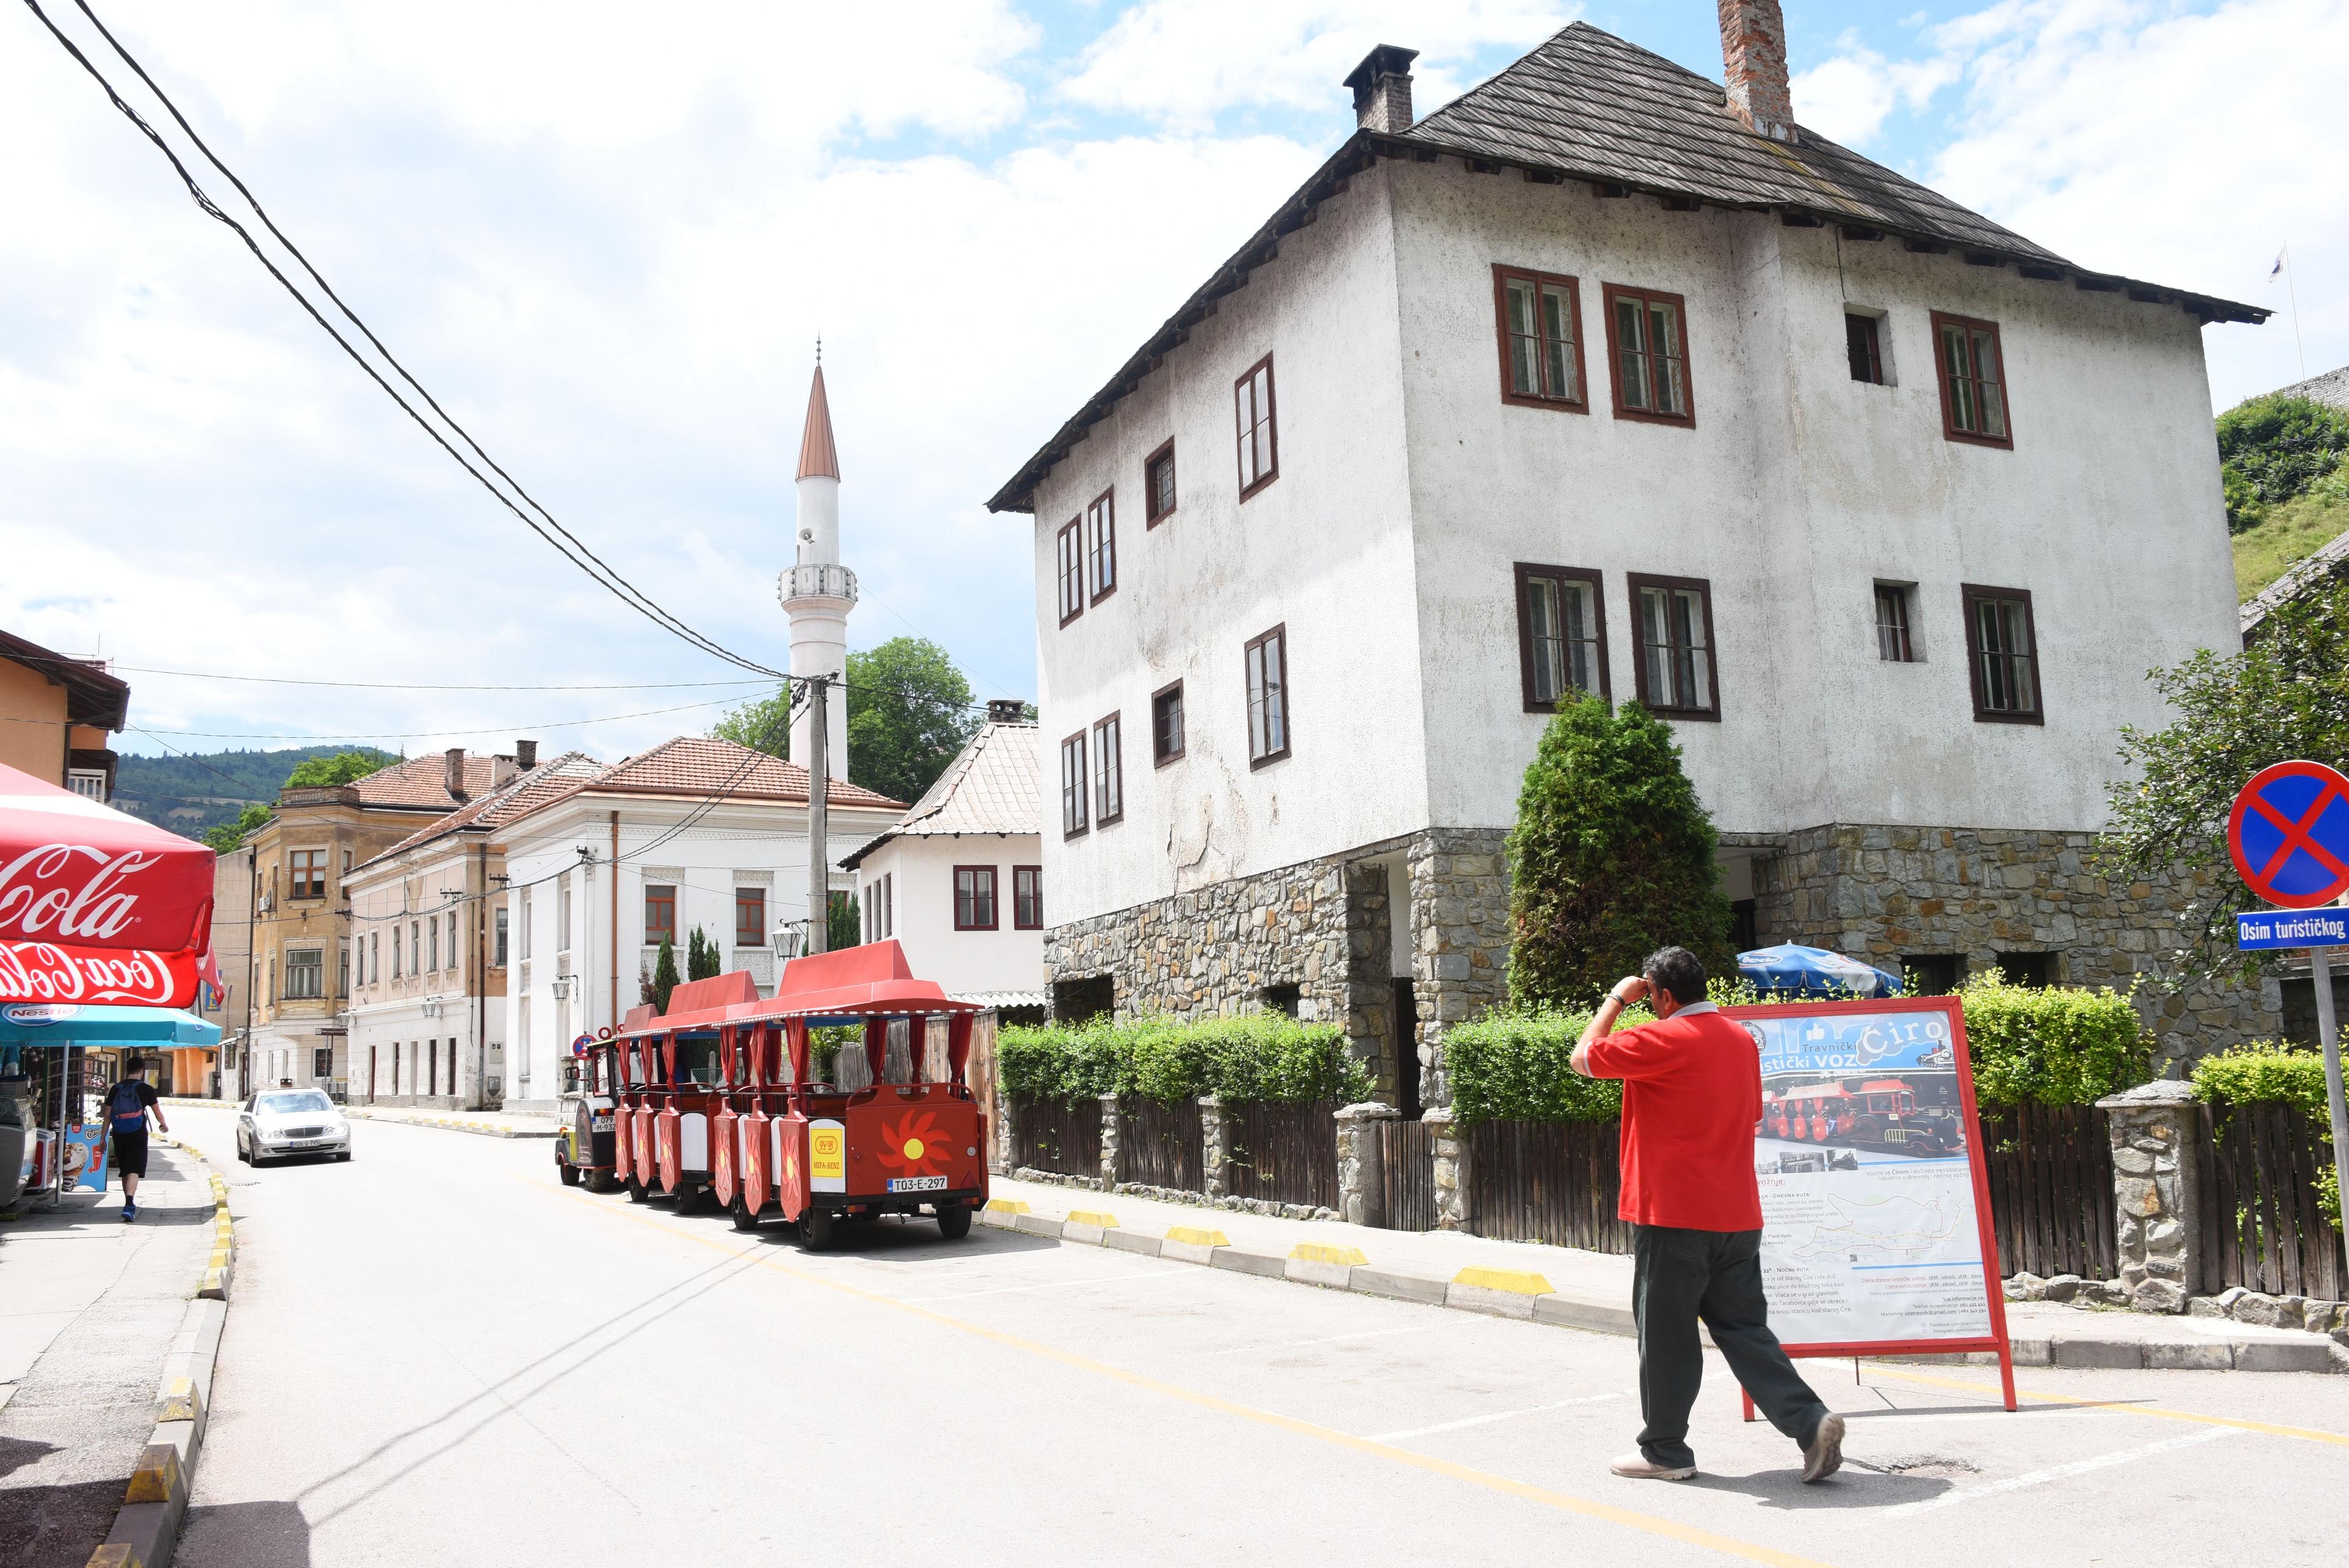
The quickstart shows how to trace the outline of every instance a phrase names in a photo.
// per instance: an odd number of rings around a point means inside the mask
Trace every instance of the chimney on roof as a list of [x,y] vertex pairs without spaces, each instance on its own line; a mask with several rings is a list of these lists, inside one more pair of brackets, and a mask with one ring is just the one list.
[[1016,699],[990,699],[987,705],[988,722],[996,723],[1019,723],[1026,722],[1026,702]]
[[465,777],[466,753],[462,746],[448,748],[445,753],[445,786],[448,794],[457,802],[461,804],[469,798]]
[[1383,44],[1373,48],[1343,83],[1351,89],[1360,129],[1397,134],[1408,130],[1413,121],[1411,64],[1419,51]]
[[1779,0],[1718,0],[1728,107],[1747,128],[1772,140],[1791,143],[1798,140],[1792,112],[1783,16]]
[[502,788],[512,781],[519,772],[517,759],[512,754],[497,754],[492,757],[492,788]]
[[516,760],[520,769],[527,771],[538,765],[537,749],[539,743],[533,739],[518,739],[516,742]]

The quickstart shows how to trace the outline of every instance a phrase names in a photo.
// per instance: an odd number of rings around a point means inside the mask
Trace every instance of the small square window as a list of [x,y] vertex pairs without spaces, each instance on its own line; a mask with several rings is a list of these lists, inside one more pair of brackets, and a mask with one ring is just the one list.
[[1846,311],[1847,346],[1850,379],[1858,382],[1882,385],[1887,382],[1881,340],[1881,320],[1877,316],[1857,311]]
[[1961,589],[1975,716],[1979,722],[2037,723],[2044,722],[2031,594],[2026,590],[1964,585]]
[[1633,574],[1628,576],[1640,649],[1637,670],[1637,695],[1643,703],[1658,714],[1682,719],[1718,720],[1720,713],[1716,681],[1709,583],[1703,579],[1654,576]]
[[1179,759],[1185,754],[1185,743],[1183,682],[1178,680],[1154,692],[1152,699],[1152,742],[1154,765],[1163,766]]
[[1599,574],[1588,570],[1517,563],[1516,568],[1523,705],[1526,712],[1552,712],[1570,692],[1608,695],[1608,670]]
[[665,938],[674,943],[676,937],[677,904],[677,888],[673,885],[648,884],[644,885],[644,945],[656,946]]
[[1953,441],[2010,449],[2013,445],[1998,324],[1937,313],[1932,314],[1946,438]]
[[1171,439],[1144,459],[1145,528],[1155,526],[1174,512],[1176,504],[1174,451]]
[[755,948],[767,945],[766,916],[766,888],[738,886],[734,891],[735,909],[737,923],[735,946]]
[[1913,629],[1911,610],[1913,592],[1912,585],[1878,583],[1874,588],[1877,642],[1880,661],[1915,662],[1921,661]]
[[957,930],[991,930],[997,929],[996,893],[996,867],[989,866],[959,866],[954,868],[955,888],[954,927]]
[[2060,983],[2060,955],[2054,951],[1999,951],[1995,956],[1997,964],[2008,984],[2031,989],[2049,989]]
[[1616,418],[1692,425],[1693,414],[1686,345],[1684,302],[1680,295],[1607,285],[1604,291]]
[[1574,277],[1497,266],[1494,267],[1503,397],[1506,402],[1588,412],[1584,392],[1583,355],[1578,328],[1578,288]]

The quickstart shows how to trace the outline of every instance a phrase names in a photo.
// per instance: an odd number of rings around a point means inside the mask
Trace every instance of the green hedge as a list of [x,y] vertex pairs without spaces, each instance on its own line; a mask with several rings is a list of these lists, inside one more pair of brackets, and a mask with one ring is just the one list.
[[1278,1014],[1259,1013],[1185,1023],[1155,1017],[1077,1025],[1010,1026],[998,1034],[999,1061],[1003,1087],[1016,1096],[1071,1100],[1119,1092],[1172,1104],[1211,1093],[1234,1102],[1292,1103],[1366,1099],[1372,1091],[1369,1074],[1346,1050],[1344,1032],[1335,1024],[1303,1023]]
[[[2084,1104],[2143,1080],[2148,1072],[2149,1041],[2127,996],[2106,989],[2027,989],[2007,984],[1993,971],[1960,992],[1978,1096],[1985,1103]],[[1500,1009],[1445,1031],[1444,1054],[1456,1116],[1464,1123],[1505,1119],[1564,1122],[1612,1120],[1619,1114],[1619,1085],[1578,1077],[1568,1065],[1574,1047],[1595,1008],[1516,1012]],[[1741,981],[1712,986],[1712,999],[1723,1006],[1766,1002]],[[1628,1009],[1619,1028],[1650,1020],[1644,1008]]]

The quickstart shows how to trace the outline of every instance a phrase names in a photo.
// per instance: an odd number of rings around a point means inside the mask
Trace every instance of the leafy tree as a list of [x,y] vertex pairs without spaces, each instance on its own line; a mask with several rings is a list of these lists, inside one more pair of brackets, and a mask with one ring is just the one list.
[[658,947],[652,981],[652,1001],[662,1015],[667,1014],[671,995],[680,982],[672,935],[664,933]]
[[347,750],[327,757],[314,757],[297,763],[285,780],[285,788],[338,787],[369,776],[397,760],[388,754],[369,749]]
[[244,838],[270,820],[273,815],[271,807],[262,803],[246,803],[236,821],[211,828],[203,834],[202,841],[220,854],[228,854],[238,848]]
[[971,687],[941,646],[923,639],[901,636],[868,650],[850,653],[847,659],[848,776],[853,783],[899,800],[914,802],[935,782],[980,724],[983,716],[974,710]]
[[696,926],[690,930],[687,979],[696,981],[717,977],[721,971],[721,959],[719,944],[708,938],[701,928]]
[[826,943],[829,951],[862,945],[861,916],[858,900],[854,893],[834,890],[829,896]]
[[1669,729],[1637,701],[1610,712],[1605,701],[1590,696],[1562,705],[1547,728],[1521,788],[1517,820],[1509,838],[1512,940],[1509,981],[1512,1005],[1526,1010],[1585,1003],[1664,944],[1687,946],[1714,973],[1725,973],[1732,960],[1730,902],[1718,888],[1715,831],[1685,774]]
[[2136,775],[2107,784],[2109,826],[2097,848],[2098,868],[2124,884],[2183,864],[2211,890],[2183,911],[2174,983],[2231,971],[2247,978],[2274,961],[2234,950],[2234,915],[2254,905],[2227,858],[2223,835],[2233,798],[2253,773],[2276,762],[2303,757],[2338,767],[2349,763],[2349,581],[2333,579],[2323,589],[2290,601],[2267,616],[2251,647],[2224,655],[2204,649],[2175,668],[2149,675],[2178,718],[2158,732],[2124,728],[2119,755]]
[[2238,534],[2262,522],[2269,508],[2294,498],[2333,472],[2349,453],[2349,412],[2303,398],[2273,394],[2245,400],[2216,420],[2230,532]]
[[788,688],[781,688],[770,696],[752,700],[728,711],[710,730],[712,737],[725,740],[776,757],[788,759],[790,753],[791,704]]

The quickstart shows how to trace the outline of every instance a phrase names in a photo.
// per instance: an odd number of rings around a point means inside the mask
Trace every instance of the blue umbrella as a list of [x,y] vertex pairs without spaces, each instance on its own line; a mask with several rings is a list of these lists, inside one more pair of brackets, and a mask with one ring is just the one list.
[[1785,943],[1737,955],[1740,975],[1764,993],[1827,999],[1887,997],[1899,994],[1904,989],[1899,977],[1863,962],[1826,950]]

